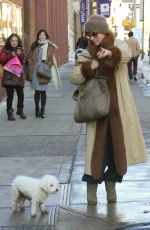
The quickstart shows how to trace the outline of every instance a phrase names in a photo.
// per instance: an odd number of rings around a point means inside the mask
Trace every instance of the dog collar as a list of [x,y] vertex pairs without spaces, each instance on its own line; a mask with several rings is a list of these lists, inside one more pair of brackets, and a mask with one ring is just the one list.
[[40,187],[41,191],[42,190],[47,196],[48,194],[44,189]]

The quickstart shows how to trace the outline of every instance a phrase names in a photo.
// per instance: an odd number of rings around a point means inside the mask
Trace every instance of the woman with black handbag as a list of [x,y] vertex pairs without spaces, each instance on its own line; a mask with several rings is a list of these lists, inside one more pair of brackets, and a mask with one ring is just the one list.
[[[29,66],[30,72],[28,78],[29,81],[31,81],[31,88],[36,91],[35,92],[34,96],[35,106],[35,116],[38,117],[45,118],[45,109],[46,101],[47,97],[46,92],[48,88],[48,83],[50,82],[51,76],[50,71],[51,67],[53,64],[53,58],[54,52],[56,48],[56,45],[52,43],[49,39],[49,36],[46,30],[42,29],[37,33],[37,37],[36,40],[31,46],[31,48],[29,54]],[[41,99],[41,110],[39,105],[40,101]],[[46,70],[47,74],[45,72]]]

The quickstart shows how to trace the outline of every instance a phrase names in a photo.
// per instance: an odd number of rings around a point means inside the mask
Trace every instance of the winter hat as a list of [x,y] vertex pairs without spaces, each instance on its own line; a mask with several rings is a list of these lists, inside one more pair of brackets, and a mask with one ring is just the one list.
[[91,32],[89,33],[100,33],[105,34],[109,32],[109,27],[105,18],[105,17],[98,15],[94,15],[92,16],[86,21],[85,26],[85,32],[87,33]]

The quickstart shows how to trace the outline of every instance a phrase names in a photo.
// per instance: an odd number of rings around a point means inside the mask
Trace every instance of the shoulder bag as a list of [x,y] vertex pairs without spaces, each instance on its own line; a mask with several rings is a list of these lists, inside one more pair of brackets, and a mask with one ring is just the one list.
[[42,77],[39,76],[38,79],[39,84],[46,84],[50,83],[50,79]]
[[51,74],[51,69],[48,65],[43,62],[41,62],[38,67],[37,73],[39,77],[41,77],[51,79],[52,75]]
[[110,100],[109,90],[108,89],[105,77],[97,77],[99,78],[94,78],[86,82],[84,87],[80,94],[79,99],[76,104],[75,108],[74,117],[75,122],[80,123],[88,122],[91,121],[98,120],[105,116],[109,114]]

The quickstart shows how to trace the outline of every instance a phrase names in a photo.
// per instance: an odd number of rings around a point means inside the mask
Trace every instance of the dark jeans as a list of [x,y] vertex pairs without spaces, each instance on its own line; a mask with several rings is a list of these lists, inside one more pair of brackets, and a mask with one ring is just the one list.
[[40,98],[41,100],[41,109],[43,109],[44,111],[45,107],[47,98],[46,91],[35,90],[34,99],[36,108],[37,107],[39,107]]
[[133,58],[129,61],[127,65],[128,67],[128,72],[129,78],[132,78],[134,74],[136,77],[137,72],[138,58],[137,56],[137,58]]
[[123,176],[119,176],[116,171],[115,167],[114,158],[112,142],[111,132],[109,126],[108,128],[106,140],[105,149],[105,154],[103,166],[103,173],[101,177],[100,177],[98,181],[95,181],[91,176],[84,174],[82,180],[87,182],[88,183],[102,183],[103,181],[118,182],[122,183]]
[[14,91],[15,89],[18,97],[17,107],[18,109],[22,109],[24,105],[23,102],[24,104],[24,94],[23,87],[17,86],[6,86],[5,89],[6,87],[7,97],[7,110],[11,110],[12,109],[12,105],[14,96]]

